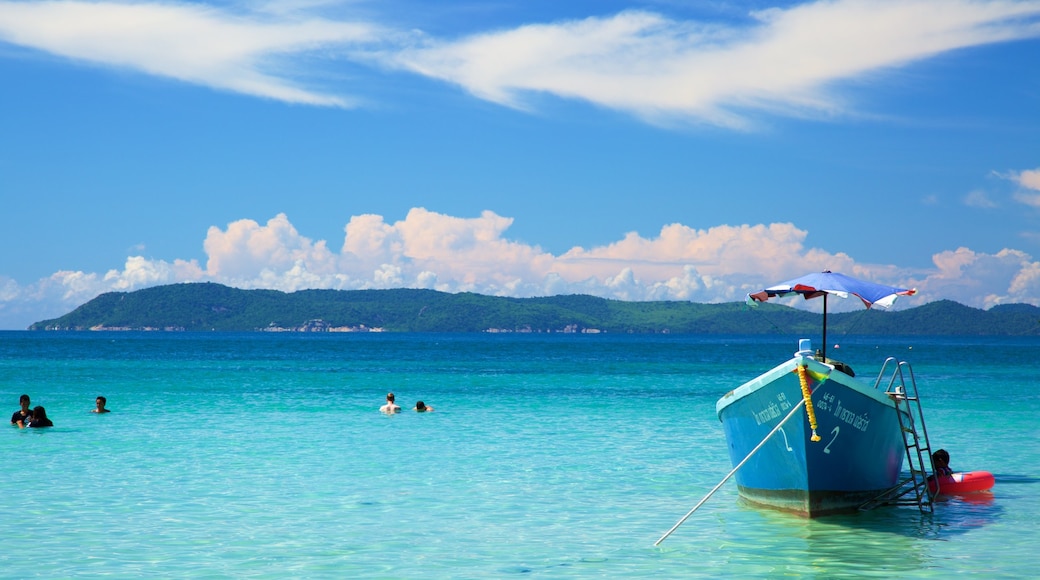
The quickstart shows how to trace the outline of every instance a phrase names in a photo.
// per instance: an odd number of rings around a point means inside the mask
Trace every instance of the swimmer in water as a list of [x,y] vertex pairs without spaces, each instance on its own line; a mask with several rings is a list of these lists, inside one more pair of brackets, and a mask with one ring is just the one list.
[[45,409],[41,406],[38,406],[33,409],[33,416],[28,422],[27,427],[33,428],[53,427],[53,422],[48,418],[47,418]]
[[108,413],[111,411],[105,407],[107,400],[104,396],[98,396],[96,399],[96,408],[90,412],[100,414],[104,413]]
[[395,395],[391,392],[386,395],[386,404],[380,407],[380,411],[387,414],[392,414],[400,412],[401,408],[395,402]]

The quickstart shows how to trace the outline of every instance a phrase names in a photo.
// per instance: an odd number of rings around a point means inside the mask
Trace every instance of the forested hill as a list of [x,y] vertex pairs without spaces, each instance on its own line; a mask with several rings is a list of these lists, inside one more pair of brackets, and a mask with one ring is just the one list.
[[[752,310],[742,303],[708,304],[672,301],[628,302],[578,295],[529,298],[494,297],[469,293],[453,294],[419,289],[359,290],[305,290],[291,293],[269,290],[241,290],[209,282],[160,286],[127,293],[105,293],[62,317],[33,324],[31,330],[299,331],[476,332],[570,332],[748,334],[814,334],[819,331],[820,315],[780,305],[766,304]],[[1023,304],[1003,305],[984,311],[949,301],[940,301],[901,311],[865,310],[829,315],[829,331],[836,336],[852,334],[941,335],[1040,335],[1040,308]]]

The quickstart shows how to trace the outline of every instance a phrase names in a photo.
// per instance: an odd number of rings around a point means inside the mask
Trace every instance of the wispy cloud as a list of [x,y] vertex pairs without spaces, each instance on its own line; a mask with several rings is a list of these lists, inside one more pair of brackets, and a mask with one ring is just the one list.
[[[646,11],[626,11],[611,16],[523,25],[450,39],[429,37],[413,31],[392,30],[376,21],[313,16],[330,8],[326,0],[285,0],[217,5],[169,2],[97,2],[82,0],[23,2],[0,1],[0,40],[93,64],[123,68],[248,95],[310,105],[349,106],[356,87],[308,88],[300,80],[346,62],[404,70],[457,85],[479,98],[518,108],[529,107],[531,95],[546,94],[628,113],[656,123],[689,122],[736,128],[751,127],[755,113],[832,116],[851,112],[839,84],[958,49],[1040,35],[1040,0],[824,0],[753,13],[751,25],[737,25],[674,19]],[[318,53],[335,58],[308,59]]]
[[973,190],[966,195],[963,199],[963,202],[966,206],[971,207],[985,209],[990,209],[998,207],[998,204],[992,200],[986,192],[981,190]]
[[292,291],[310,288],[357,289],[410,287],[520,297],[579,293],[626,300],[687,300],[706,303],[739,301],[748,292],[806,272],[829,269],[890,284],[920,289],[919,301],[947,298],[981,308],[1009,302],[1040,303],[1040,263],[1020,250],[1006,249],[992,255],[961,248],[933,256],[934,268],[911,270],[893,265],[863,264],[848,255],[805,246],[808,232],[788,223],[731,226],[727,224],[699,231],[681,224],[668,224],[653,238],[630,233],[611,244],[587,248],[575,247],[559,256],[508,238],[507,231],[514,221],[486,210],[479,217],[463,218],[415,208],[403,219],[392,223],[375,214],[353,216],[345,227],[342,246],[335,250],[300,233],[283,213],[263,223],[245,219],[208,229],[203,245],[208,258],[204,266],[193,260],[155,260],[131,255],[122,267],[103,274],[63,270],[26,287],[0,277],[0,328],[22,327],[41,319],[60,315],[106,291],[125,291],[178,282],[212,281],[243,288],[263,288]]
[[330,45],[340,47],[371,41],[379,35],[378,28],[370,24],[297,17],[295,12],[280,15],[238,14],[196,4],[64,1],[44,2],[0,2],[0,40],[95,64],[132,69],[145,73],[249,95],[294,103],[328,106],[347,106],[350,102],[343,97],[302,88],[293,81],[290,63],[281,59],[296,57]]
[[1014,194],[1014,199],[1019,202],[1025,205],[1040,209],[1040,193],[1035,193],[1020,191]]
[[541,93],[586,101],[604,107],[626,111],[652,121],[685,120],[731,127],[747,127],[749,111],[764,110],[789,114],[835,115],[847,111],[835,87],[838,82],[917,61],[955,49],[1040,35],[1036,19],[1040,14],[1040,2],[986,2],[963,0],[837,0],[808,3],[788,9],[773,9],[755,14],[758,23],[749,27],[729,27],[668,19],[652,13],[632,11],[609,17],[523,26],[515,29],[477,34],[454,41],[430,39],[425,45],[385,55],[385,61],[418,73],[455,83],[479,97],[510,106],[524,107],[527,95]]

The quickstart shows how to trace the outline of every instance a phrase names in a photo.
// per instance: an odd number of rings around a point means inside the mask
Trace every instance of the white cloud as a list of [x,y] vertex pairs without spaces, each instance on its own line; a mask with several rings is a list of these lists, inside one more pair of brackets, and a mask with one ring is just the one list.
[[323,241],[315,243],[298,233],[285,214],[279,214],[263,226],[252,220],[245,219],[228,224],[226,231],[216,227],[210,227],[203,245],[209,257],[206,268],[207,275],[214,279],[221,280],[242,287],[267,287],[287,290],[297,285],[293,282],[286,282],[285,287],[272,283],[273,272],[291,272],[294,278],[304,277],[316,281],[322,278],[312,278],[307,273],[314,275],[325,275],[336,272],[336,260]]
[[169,2],[136,2],[45,1],[41,2],[0,2],[0,40],[91,63],[131,69],[150,74],[235,92],[294,103],[331,106],[348,106],[348,101],[341,97],[301,88],[289,79],[290,66],[278,67],[278,58],[296,56],[329,46],[343,47],[374,40],[379,31],[370,24],[299,18],[285,13],[279,19],[230,13],[211,6]]
[[[355,217],[348,223],[343,248],[343,264],[352,265],[364,271],[390,264],[405,266],[409,269],[434,275],[438,280],[449,279],[464,287],[495,287],[508,284],[517,278],[528,279],[542,275],[549,270],[553,257],[537,248],[507,240],[502,235],[513,221],[486,210],[479,218],[458,218],[416,208],[410,211],[404,220],[389,225],[379,216],[368,215]],[[373,282],[380,288],[385,284]]]
[[19,297],[20,291],[18,284],[14,280],[4,277],[0,277],[0,309],[4,303],[13,301]]
[[524,25],[515,29],[477,34],[454,41],[429,40],[424,46],[382,55],[388,64],[454,83],[482,99],[523,108],[527,94],[545,93],[630,112],[649,120],[684,119],[731,127],[747,126],[747,110],[767,110],[798,114],[837,114],[845,107],[833,91],[836,82],[900,66],[955,49],[1040,35],[1035,19],[1040,13],[1040,2],[984,2],[964,0],[837,0],[812,2],[785,9],[773,9],[757,13],[758,25],[748,28],[728,28],[694,22],[670,20],[655,14],[635,11],[560,23]]
[[123,271],[113,270],[108,271],[102,280],[112,291],[130,291],[146,287],[177,282],[196,281],[202,279],[203,273],[196,262],[192,261],[176,260],[173,264],[158,260],[148,260],[140,256],[128,257]]
[[1021,187],[1037,191],[1040,191],[1040,168],[1032,170],[1026,170],[1017,174],[1017,181]]
[[1017,250],[1005,249],[995,254],[977,253],[965,247],[956,250],[943,252],[932,257],[936,268],[919,281],[917,288],[931,300],[948,299],[981,308],[988,308],[998,304],[1019,302],[1040,305],[1040,264],[1029,255]]
[[975,190],[970,192],[965,196],[963,201],[966,206],[985,209],[990,209],[998,207],[998,206],[989,196],[986,192],[979,190]]
[[1021,191],[1015,193],[1013,196],[1015,200],[1025,205],[1040,209],[1040,193],[1030,193]]
[[1021,189],[1013,194],[1013,198],[1020,203],[1036,208],[1040,208],[1040,168],[1032,170],[1026,170],[1019,172],[997,173],[998,176],[1015,182]]
[[0,0],[0,40],[83,62],[126,69],[238,93],[288,102],[324,106],[350,106],[357,104],[336,92],[308,89],[298,80],[329,72],[324,67],[367,65],[408,71],[458,85],[479,98],[514,107],[525,108],[529,95],[547,94],[633,114],[651,122],[695,122],[734,128],[748,128],[754,111],[792,115],[832,116],[849,112],[837,85],[956,49],[1039,36],[1040,0],[822,0],[754,13],[750,26],[675,20],[654,13],[634,11],[570,21],[529,24],[452,39],[437,39],[412,30],[396,30],[373,21],[335,19],[317,16],[330,2],[323,0],[290,0],[212,5],[157,0],[152,2],[67,0],[28,2]]
[[[991,255],[963,248],[934,255],[934,268],[912,272],[894,265],[859,264],[849,255],[803,246],[808,232],[790,224],[723,226],[699,230],[679,224],[666,224],[654,238],[630,233],[613,243],[588,249],[577,247],[557,256],[506,237],[513,220],[488,211],[475,218],[461,218],[417,208],[392,225],[377,215],[354,216],[347,224],[341,253],[330,252],[325,241],[314,241],[300,234],[283,213],[262,224],[252,220],[237,220],[222,228],[210,227],[203,245],[208,257],[205,269],[193,260],[151,260],[138,256],[128,257],[123,267],[104,274],[62,271],[23,288],[10,279],[0,279],[0,328],[23,328],[32,322],[61,315],[106,291],[129,291],[165,283],[210,281],[243,288],[263,288],[292,291],[310,288],[349,289],[408,287],[520,297],[578,293],[625,300],[685,300],[705,303],[741,301],[746,293],[811,271],[834,270],[892,285],[918,288],[919,297],[901,300],[896,306],[904,308],[946,298],[979,308],[1018,301],[1040,305],[1040,263],[1020,250],[1006,249]],[[857,308],[855,301],[842,301],[832,306],[837,310]],[[818,307],[816,300],[795,306]]]
[[59,271],[28,286],[21,286],[12,280],[0,278],[0,328],[24,328],[33,322],[62,315],[105,292],[134,290],[164,284],[199,281],[204,279],[204,272],[195,261],[175,260],[171,263],[161,260],[149,260],[139,256],[130,256],[121,270],[111,269],[104,275],[79,271]]
[[[837,269],[849,261],[845,255],[813,255],[807,252],[803,245],[807,232],[787,223],[765,225],[719,226],[704,230],[696,230],[680,224],[665,225],[656,238],[644,238],[635,233],[629,233],[620,241],[601,247],[588,250],[578,247],[565,253],[558,259],[559,267],[563,272],[580,272],[587,275],[600,276],[616,271],[618,263],[640,263],[640,272],[651,272],[656,276],[681,272],[684,266],[693,265],[700,271],[710,275],[726,274],[771,277],[782,276],[796,264],[813,269],[826,266]],[[814,263],[804,264],[807,257]]]

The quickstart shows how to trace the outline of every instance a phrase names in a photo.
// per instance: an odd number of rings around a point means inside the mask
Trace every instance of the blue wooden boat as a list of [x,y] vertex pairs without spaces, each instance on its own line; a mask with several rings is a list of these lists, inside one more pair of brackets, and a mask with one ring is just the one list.
[[[898,413],[903,413],[877,381],[866,382],[853,376],[850,368],[826,358],[825,347],[814,353],[810,339],[802,339],[792,358],[724,395],[717,403],[716,411],[723,425],[740,495],[749,502],[812,517],[857,510],[860,505],[898,485],[906,449]],[[783,296],[800,295],[806,298],[824,297],[824,346],[826,342],[826,301],[828,294],[858,296],[868,308],[873,305],[890,306],[897,296],[914,294],[912,290],[867,283],[836,273],[813,274],[748,295],[749,304]]]

